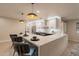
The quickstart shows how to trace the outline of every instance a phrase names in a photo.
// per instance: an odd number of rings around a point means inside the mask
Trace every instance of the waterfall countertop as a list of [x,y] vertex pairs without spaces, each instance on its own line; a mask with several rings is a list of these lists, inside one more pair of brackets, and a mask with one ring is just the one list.
[[[66,34],[60,33],[55,33],[57,34],[46,36],[42,36],[33,34],[29,34],[29,36],[25,37],[23,37],[24,39],[39,47],[52,41],[56,40],[65,36],[66,36]],[[38,41],[31,41],[31,39],[34,35],[35,36],[40,40]]]

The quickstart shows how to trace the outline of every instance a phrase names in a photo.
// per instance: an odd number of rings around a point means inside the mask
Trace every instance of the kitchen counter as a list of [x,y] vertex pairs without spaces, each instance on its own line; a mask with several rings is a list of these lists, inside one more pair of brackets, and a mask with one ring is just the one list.
[[[33,44],[37,46],[38,48],[38,55],[43,55],[47,56],[50,55],[48,56],[53,55],[61,55],[65,49],[68,43],[68,36],[66,34],[60,33],[55,33],[57,34],[47,36],[43,36],[32,34],[27,34],[30,36],[24,37],[23,36],[24,39]],[[31,39],[34,35],[35,36],[40,40],[38,41],[31,41]]]
[[[66,35],[66,34],[61,33],[57,33],[57,34],[47,36],[43,36],[32,34],[27,34],[30,35],[26,37],[22,37],[25,39],[39,47],[40,46],[48,43],[49,42],[56,40]],[[36,41],[31,41],[31,39],[34,35],[35,36],[40,40]]]

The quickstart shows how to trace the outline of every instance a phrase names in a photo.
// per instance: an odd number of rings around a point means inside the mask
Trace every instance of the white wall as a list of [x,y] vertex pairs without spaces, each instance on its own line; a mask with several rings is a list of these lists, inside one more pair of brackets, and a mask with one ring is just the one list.
[[19,20],[5,18],[0,18],[0,42],[3,41],[10,40],[9,34],[12,33],[17,33],[25,31],[24,30],[24,24],[21,24],[17,21]]
[[79,22],[79,20],[71,20],[67,22],[67,32],[69,36],[69,40],[70,40],[74,41],[79,42],[79,33],[76,32],[76,22]]

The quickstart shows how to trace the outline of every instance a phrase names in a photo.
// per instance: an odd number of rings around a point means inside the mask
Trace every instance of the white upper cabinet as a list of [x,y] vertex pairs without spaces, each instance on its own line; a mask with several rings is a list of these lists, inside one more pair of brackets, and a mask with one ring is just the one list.
[[[61,17],[54,16],[56,17],[50,17],[47,19],[42,19],[29,22],[27,24],[30,29],[31,30],[34,26],[36,29],[33,30],[37,32],[43,32],[48,33],[59,32],[57,31],[61,30]],[[33,26],[33,27],[32,27],[32,26]]]

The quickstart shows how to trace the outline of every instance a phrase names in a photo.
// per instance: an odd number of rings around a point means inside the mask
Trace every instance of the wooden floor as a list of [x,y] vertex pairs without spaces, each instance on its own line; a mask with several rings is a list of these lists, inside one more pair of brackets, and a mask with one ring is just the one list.
[[4,43],[0,43],[0,56],[12,56],[13,50],[11,47],[11,42],[2,42]]
[[[69,42],[68,46],[62,55],[63,56],[79,56],[79,43],[75,42]],[[3,42],[5,43],[0,43],[0,56],[13,56],[13,49],[11,47],[11,42]],[[17,56],[17,55],[16,54],[16,56]]]

